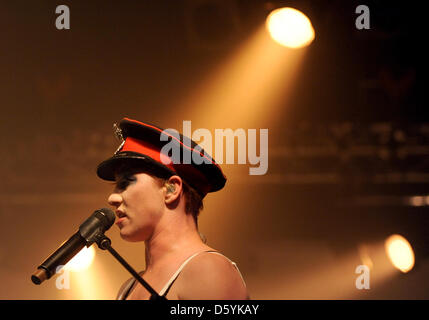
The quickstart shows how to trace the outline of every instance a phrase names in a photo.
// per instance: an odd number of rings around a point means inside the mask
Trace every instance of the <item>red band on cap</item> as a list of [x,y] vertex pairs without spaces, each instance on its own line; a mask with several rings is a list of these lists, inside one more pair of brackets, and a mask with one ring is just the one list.
[[195,185],[198,189],[205,193],[209,192],[209,184],[205,176],[197,169],[190,165],[179,164],[175,165],[174,164],[170,157],[160,152],[159,148],[156,147],[142,140],[130,137],[127,137],[123,146],[120,151],[129,151],[139,153],[143,155],[147,155],[157,162],[167,167],[177,174],[181,176],[190,183]]
[[174,168],[172,160],[166,155],[161,153],[159,149],[148,143],[144,141],[130,137],[127,137],[123,147],[120,151],[127,151],[136,152],[150,157],[154,160],[164,165],[173,171],[176,172]]
[[164,130],[164,131],[154,126],[135,120],[127,118],[122,119],[131,122],[133,122],[140,125],[147,127],[149,127],[153,129],[170,137],[175,140],[182,145],[182,147],[186,148],[193,152],[198,152],[200,155],[208,160],[214,165],[220,169],[219,165],[213,160],[208,158],[205,154],[192,148],[191,147],[186,145],[176,137],[170,134]]

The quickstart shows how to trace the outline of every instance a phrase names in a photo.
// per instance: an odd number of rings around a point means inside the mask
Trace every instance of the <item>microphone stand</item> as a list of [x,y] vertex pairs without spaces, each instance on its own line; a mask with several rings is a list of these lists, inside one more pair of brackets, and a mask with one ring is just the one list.
[[147,289],[151,294],[150,300],[160,300],[162,301],[167,300],[165,296],[161,296],[138,274],[118,253],[118,252],[111,247],[111,240],[102,233],[95,241],[100,249],[107,250],[123,265],[143,287]]

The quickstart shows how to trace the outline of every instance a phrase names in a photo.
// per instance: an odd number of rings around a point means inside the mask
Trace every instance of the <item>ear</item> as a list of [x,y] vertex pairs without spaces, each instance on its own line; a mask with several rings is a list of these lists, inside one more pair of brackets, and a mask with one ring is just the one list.
[[163,187],[166,191],[165,196],[165,200],[166,204],[171,204],[176,201],[179,197],[182,191],[183,185],[182,180],[179,176],[175,175],[169,178],[165,183]]

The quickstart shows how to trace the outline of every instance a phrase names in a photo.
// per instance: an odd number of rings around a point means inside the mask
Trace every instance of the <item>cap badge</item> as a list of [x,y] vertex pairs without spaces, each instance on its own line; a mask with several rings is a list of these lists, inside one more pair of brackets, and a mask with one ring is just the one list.
[[113,126],[114,133],[116,138],[117,138],[120,143],[119,147],[116,150],[114,154],[115,155],[120,151],[125,143],[125,140],[123,136],[121,128],[116,124],[118,123],[114,123]]

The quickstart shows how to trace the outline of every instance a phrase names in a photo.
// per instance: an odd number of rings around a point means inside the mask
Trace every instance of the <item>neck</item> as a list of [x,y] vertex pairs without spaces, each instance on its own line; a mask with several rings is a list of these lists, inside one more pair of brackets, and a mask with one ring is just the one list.
[[167,211],[158,225],[151,238],[145,241],[146,270],[152,269],[163,262],[175,257],[181,256],[187,256],[200,249],[209,248],[202,242],[193,218],[190,214],[181,213],[174,211]]

